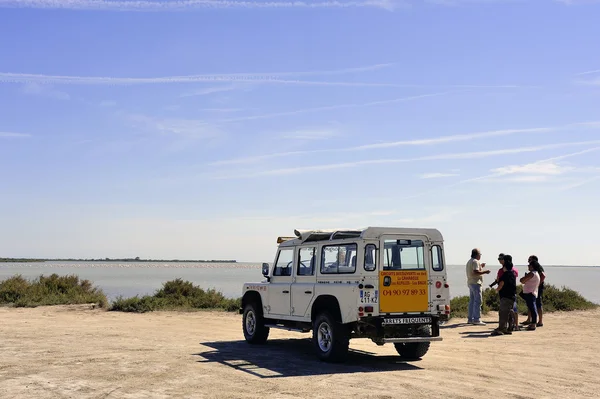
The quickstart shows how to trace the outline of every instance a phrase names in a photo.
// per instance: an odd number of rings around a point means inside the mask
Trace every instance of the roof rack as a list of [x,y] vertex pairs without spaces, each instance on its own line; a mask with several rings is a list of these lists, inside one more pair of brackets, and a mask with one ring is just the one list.
[[348,230],[344,231],[336,231],[332,233],[329,239],[330,241],[336,238],[341,238],[339,239],[348,238],[357,238],[361,236],[362,232],[363,231],[353,230]]

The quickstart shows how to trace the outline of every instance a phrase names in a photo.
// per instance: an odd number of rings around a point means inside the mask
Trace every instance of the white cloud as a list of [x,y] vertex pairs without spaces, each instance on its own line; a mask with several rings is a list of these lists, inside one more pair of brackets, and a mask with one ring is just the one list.
[[600,0],[553,0],[556,2],[569,6],[577,5],[594,4],[600,3]]
[[251,110],[254,108],[241,108],[227,107],[224,107],[220,108],[204,108],[197,110],[200,111],[204,112],[225,113],[230,113],[244,111]]
[[27,82],[23,87],[21,91],[25,94],[38,96],[47,97],[60,100],[69,100],[71,96],[67,93],[62,91],[55,90],[51,85],[46,84],[42,84],[35,82]]
[[246,1],[224,0],[172,0],[168,1],[146,0],[0,0],[0,7],[13,8],[69,9],[74,10],[117,11],[156,12],[163,11],[191,11],[197,9],[278,9],[295,8],[318,9],[353,8],[379,8],[392,11],[403,2],[396,0],[331,1]]
[[[413,162],[437,160],[468,159],[476,159],[504,155],[512,155],[520,153],[535,152],[552,149],[563,148],[573,146],[595,145],[600,145],[600,140],[592,141],[572,142],[543,145],[531,147],[523,147],[508,149],[474,152],[470,152],[441,154],[414,158],[394,159],[377,159],[349,162],[342,163],[305,166],[290,168],[270,169],[248,173],[233,174],[227,175],[210,175],[214,179],[235,179],[252,178],[264,176],[277,176],[303,173],[360,167],[360,166],[389,164]],[[481,179],[500,175],[497,171],[490,176],[483,176],[476,179]],[[593,151],[600,148],[600,147],[581,151],[575,154]],[[559,157],[553,159],[563,158],[574,155],[570,154]]]
[[[389,142],[383,142],[350,147],[326,149],[308,150],[291,151],[237,158],[218,161],[208,164],[211,165],[219,165],[249,163],[275,158],[321,153],[346,152],[358,151],[409,146],[435,145],[440,144],[486,138],[497,137],[520,134],[546,133],[575,128],[600,128],[600,121],[583,122],[573,123],[561,126],[497,130],[446,136],[441,136],[424,139],[413,139]],[[362,104],[365,106],[371,105],[369,104]],[[270,114],[280,116],[281,114]],[[340,105],[340,107],[345,107],[345,105]],[[289,111],[293,113],[298,111]],[[237,120],[231,119],[226,121]]]
[[278,82],[287,83],[282,77],[289,76],[322,76],[347,74],[374,71],[393,66],[392,62],[365,66],[330,70],[301,71],[291,72],[247,73],[205,74],[143,78],[125,77],[95,77],[52,75],[17,73],[0,72],[0,82],[9,83],[71,84],[88,85],[125,85],[158,84],[190,83],[207,82],[218,83],[229,82],[246,83],[267,82],[274,83]]
[[198,89],[181,94],[180,97],[184,97],[203,96],[218,93],[226,92],[236,90],[241,86],[232,84],[232,85],[223,86],[219,86],[209,87]]
[[310,141],[331,139],[332,138],[337,137],[341,134],[338,130],[329,128],[324,128],[320,129],[301,129],[284,133],[279,136],[281,139],[292,140],[303,140]]
[[511,165],[490,170],[492,173],[496,173],[500,175],[515,174],[527,174],[550,175],[560,175],[574,170],[574,167],[560,165],[554,162],[544,162],[540,163],[534,163],[522,165]]
[[127,116],[127,119],[135,126],[146,129],[175,135],[190,139],[212,139],[220,137],[224,134],[213,125],[203,121],[186,119],[168,118],[156,118],[143,115],[135,114]]
[[114,101],[108,100],[103,100],[105,101],[102,101],[98,104],[102,107],[114,107],[118,104]]
[[594,176],[594,177],[582,180],[580,180],[574,183],[560,187],[560,189],[558,190],[564,191],[573,189],[598,180],[600,179],[600,176]]
[[592,70],[579,73],[578,73],[574,76],[580,76],[584,75],[595,74],[600,73],[600,69],[596,69],[598,70]]
[[583,81],[578,82],[586,85],[595,86],[596,86],[600,85],[600,78],[598,78],[594,79],[585,81]]
[[432,145],[477,139],[520,134],[541,133],[555,131],[560,128],[543,127],[543,128],[508,129],[447,136],[442,136],[425,139],[416,139],[370,144],[351,147],[328,149],[293,151],[254,156],[218,161],[211,163],[211,165],[218,165],[248,163],[274,158],[317,153],[347,152],[407,146],[415,146]]
[[422,179],[430,179],[441,178],[458,176],[458,174],[454,173],[425,173],[418,176]]
[[[199,10],[238,9],[344,9],[355,8],[377,8],[391,12],[401,7],[406,8],[414,4],[416,0],[353,0],[287,1],[282,0],[278,1],[210,0],[172,0],[168,1],[152,0],[0,0],[0,8],[26,8],[82,10],[87,11],[152,12],[181,12]],[[497,3],[514,3],[518,0],[424,0],[425,2],[441,6],[449,6]],[[568,6],[598,3],[598,0],[553,0]]]
[[4,132],[0,131],[0,138],[27,138],[32,137],[31,134],[24,133],[8,132]]
[[[216,123],[226,123],[253,120],[268,119],[277,117],[294,115],[306,113],[326,111],[349,108],[359,108],[373,106],[390,104],[416,100],[425,98],[441,96],[450,93],[448,92],[443,92],[439,93],[435,93],[404,97],[397,98],[393,99],[376,101],[364,103],[342,104],[328,106],[309,108],[273,113],[226,119],[216,121]],[[269,155],[266,157],[273,157],[273,155]]]

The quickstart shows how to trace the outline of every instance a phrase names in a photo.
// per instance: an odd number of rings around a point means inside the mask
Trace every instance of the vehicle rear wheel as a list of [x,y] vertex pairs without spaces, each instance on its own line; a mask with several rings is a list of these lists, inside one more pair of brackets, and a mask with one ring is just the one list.
[[415,342],[411,343],[394,343],[395,348],[398,353],[403,359],[410,360],[416,360],[421,358],[427,353],[431,343],[429,342]]
[[245,306],[243,316],[243,332],[246,341],[251,344],[264,344],[267,340],[269,333],[269,328],[265,326],[264,319],[256,302],[251,302]]
[[347,359],[350,335],[347,327],[333,318],[329,312],[323,312],[318,314],[314,322],[313,329],[313,340],[316,350],[318,358],[323,361],[332,362],[343,362]]

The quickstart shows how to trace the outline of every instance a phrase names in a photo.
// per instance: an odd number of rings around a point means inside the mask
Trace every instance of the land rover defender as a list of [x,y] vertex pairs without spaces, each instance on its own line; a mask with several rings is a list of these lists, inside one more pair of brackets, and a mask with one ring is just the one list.
[[350,338],[368,338],[378,345],[393,343],[399,355],[406,359],[418,359],[426,354],[432,341],[441,341],[439,325],[448,319],[450,312],[450,298],[442,236],[436,229],[370,227],[360,230],[326,231],[294,231],[296,237],[280,237],[273,265],[266,263],[262,264],[263,283],[244,283],[241,309],[243,333],[246,341],[251,344],[265,344],[271,327],[307,333],[311,331],[316,353],[321,360],[335,362],[346,361]]

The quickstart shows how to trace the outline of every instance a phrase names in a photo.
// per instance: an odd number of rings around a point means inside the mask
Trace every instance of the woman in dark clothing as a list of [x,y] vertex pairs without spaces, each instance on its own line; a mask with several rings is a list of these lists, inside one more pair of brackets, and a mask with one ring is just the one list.
[[497,335],[512,334],[512,332],[509,328],[509,319],[516,297],[516,279],[515,275],[512,271],[513,267],[512,258],[510,255],[505,255],[503,261],[503,272],[500,278],[497,290],[500,296],[499,319],[499,327],[493,331],[491,335]]

